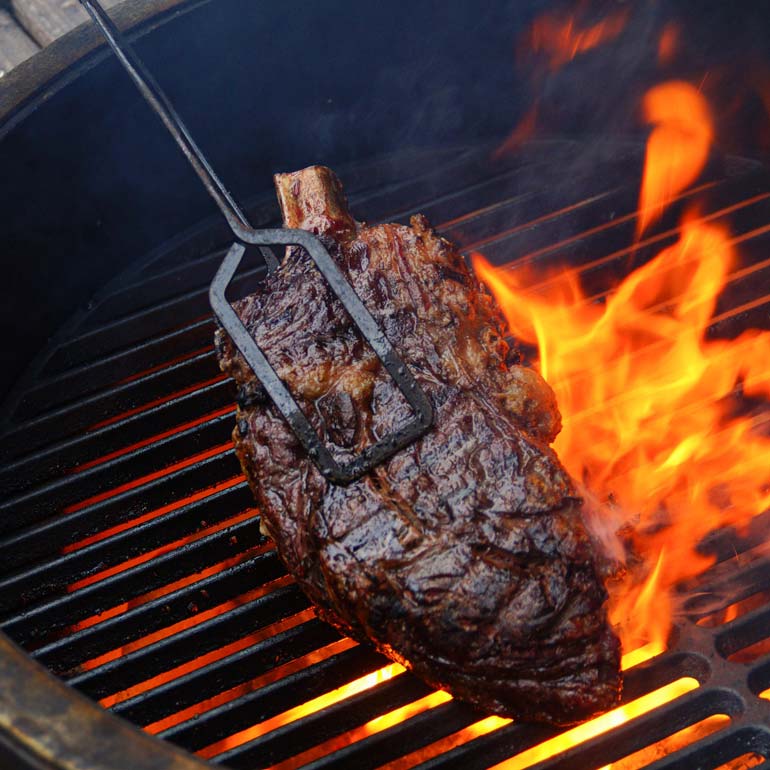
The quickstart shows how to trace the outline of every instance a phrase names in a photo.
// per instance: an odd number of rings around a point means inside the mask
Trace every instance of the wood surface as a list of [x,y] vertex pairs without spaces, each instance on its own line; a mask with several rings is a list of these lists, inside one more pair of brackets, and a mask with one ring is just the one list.
[[36,52],[40,48],[7,11],[0,7],[0,77]]
[[[11,0],[11,5],[17,21],[40,46],[44,47],[75,27],[87,20],[88,16],[78,0]],[[117,4],[121,0],[102,0],[103,7],[108,8]]]

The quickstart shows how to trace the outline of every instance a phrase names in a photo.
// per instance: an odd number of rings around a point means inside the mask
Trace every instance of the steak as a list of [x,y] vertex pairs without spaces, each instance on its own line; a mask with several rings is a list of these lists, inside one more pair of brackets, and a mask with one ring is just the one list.
[[[411,227],[395,224],[368,226],[352,218],[338,180],[329,169],[317,166],[275,178],[285,226],[317,234],[430,399],[435,412],[434,426],[422,438],[347,487],[333,485],[321,475],[224,331],[217,330],[216,345],[222,370],[234,378],[239,388],[234,448],[260,508],[263,531],[274,539],[281,558],[325,620],[356,640],[367,642],[432,685],[489,713],[557,724],[580,722],[617,704],[620,690],[620,644],[608,622],[597,553],[586,531],[575,485],[549,445],[561,428],[554,393],[536,371],[522,366],[505,341],[503,316],[452,245],[437,235],[422,216],[411,217]],[[362,449],[411,420],[410,407],[306,254],[290,246],[279,268],[253,294],[235,304],[236,311],[338,461],[347,463]]]

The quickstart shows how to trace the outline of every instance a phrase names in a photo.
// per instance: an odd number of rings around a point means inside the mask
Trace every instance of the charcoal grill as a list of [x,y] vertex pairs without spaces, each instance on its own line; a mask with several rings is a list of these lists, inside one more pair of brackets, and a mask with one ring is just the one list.
[[[309,768],[375,768],[407,756],[419,768],[487,768],[555,735],[549,728],[513,723],[461,743],[458,737],[482,716],[451,700],[381,729],[345,742],[350,731],[431,694],[426,686],[405,673],[265,733],[226,745],[229,738],[388,664],[383,657],[319,622],[259,531],[257,511],[230,449],[235,393],[216,365],[206,291],[229,243],[227,230],[192,193],[173,193],[187,172],[175,166],[174,149],[149,139],[162,132],[140,119],[140,139],[125,148],[130,166],[142,151],[173,169],[160,183],[168,218],[145,225],[115,248],[78,204],[64,206],[79,237],[61,231],[85,304],[73,314],[74,297],[57,312],[71,315],[39,353],[4,399],[0,479],[0,681],[0,763],[21,767],[202,767],[188,752],[201,752],[212,762],[236,768],[261,768],[306,755]],[[499,140],[468,143],[477,125],[461,121],[451,135],[415,136],[410,148],[356,147],[350,158],[337,147],[323,147],[321,158],[304,158],[305,149],[277,154],[284,169],[315,159],[333,163],[348,190],[352,212],[370,221],[399,221],[421,211],[448,237],[498,263],[578,266],[588,293],[600,299],[621,277],[675,239],[679,211],[695,198],[707,200],[702,216],[730,222],[745,259],[721,298],[711,333],[730,338],[749,326],[770,329],[770,261],[764,255],[770,235],[770,179],[759,165],[733,158],[716,158],[696,191],[685,195],[653,235],[632,249],[642,142],[614,140],[602,146],[564,139],[530,143],[503,160],[490,157]],[[691,592],[666,652],[627,671],[625,702],[687,676],[700,686],[661,707],[537,765],[540,770],[599,768],[717,714],[725,717],[716,731],[650,764],[656,769],[714,768],[748,754],[756,767],[770,764],[770,702],[758,696],[770,686],[770,600],[769,521],[758,519],[749,534],[716,533],[708,544],[719,560]],[[71,112],[88,91],[113,88],[118,76],[103,51],[85,53],[95,42],[89,30],[81,30],[50,57],[81,56],[55,80],[25,92],[19,79],[11,84],[0,135],[11,168],[29,171],[17,180],[39,205],[31,213],[4,190],[7,207],[25,226],[62,188],[36,189],[46,172],[18,152],[38,147],[49,123]],[[137,43],[152,67],[159,37],[200,41],[201,24],[238,50],[238,4],[219,0],[215,11],[208,3],[124,6],[116,15],[121,24],[135,24]],[[55,272],[61,251],[49,245],[59,214],[52,210],[53,225],[42,225],[38,242],[5,225],[3,247],[24,247]],[[255,160],[243,183],[250,221],[277,225],[277,208],[268,191],[259,192]],[[129,170],[121,166],[127,185],[107,192],[99,214],[113,228],[119,218],[107,210],[134,185]],[[236,276],[235,289],[245,293],[265,272],[258,255]],[[88,163],[81,175],[86,205],[105,184]],[[137,105],[125,83],[126,107],[104,121],[119,124]],[[316,757],[304,753],[337,738],[337,747]],[[161,199],[130,209],[137,222]],[[22,328],[18,332],[28,348],[36,330]],[[130,722],[159,736],[159,741],[129,727]],[[98,143],[86,150],[102,161]],[[242,158],[224,160],[236,172]],[[508,121],[492,127],[503,137]],[[99,250],[112,262],[105,271]]]

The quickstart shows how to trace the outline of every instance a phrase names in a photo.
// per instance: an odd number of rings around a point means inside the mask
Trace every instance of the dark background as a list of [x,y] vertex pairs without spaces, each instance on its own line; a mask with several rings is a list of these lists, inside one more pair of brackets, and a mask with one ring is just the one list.
[[[587,25],[617,9],[630,8],[628,23],[621,36],[552,73],[535,57],[522,56],[520,40],[534,18],[545,11],[566,15],[576,3],[515,0],[479,3],[393,0],[379,4],[348,0],[298,1],[214,0],[139,38],[137,47],[239,200],[269,195],[272,173],[314,163],[338,165],[400,149],[501,142],[538,99],[540,133],[577,135],[599,143],[614,135],[645,135],[637,113],[641,94],[652,84],[677,76],[699,84],[715,106],[720,150],[770,159],[770,133],[766,107],[770,105],[770,10],[766,2],[727,3],[722,0],[624,3],[614,0],[579,4],[579,23]],[[80,68],[70,82],[19,112],[4,113],[0,80],[0,257],[4,276],[0,317],[4,353],[0,376],[0,398],[54,332],[105,283],[167,239],[217,213],[179,153],[112,58],[107,57],[93,69]],[[660,66],[655,55],[662,26],[672,21],[682,26],[681,46],[671,64]]]

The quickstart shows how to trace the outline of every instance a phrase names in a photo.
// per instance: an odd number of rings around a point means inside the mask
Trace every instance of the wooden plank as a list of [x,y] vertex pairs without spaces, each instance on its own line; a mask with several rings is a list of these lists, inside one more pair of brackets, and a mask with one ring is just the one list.
[[[46,46],[64,34],[87,20],[88,16],[78,0],[12,0],[12,6],[17,17],[23,26],[39,45]],[[104,6],[108,8],[117,4],[121,0],[102,0]]]
[[34,42],[15,21],[8,12],[0,8],[0,78],[18,64],[31,56],[38,50],[38,46]]

